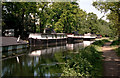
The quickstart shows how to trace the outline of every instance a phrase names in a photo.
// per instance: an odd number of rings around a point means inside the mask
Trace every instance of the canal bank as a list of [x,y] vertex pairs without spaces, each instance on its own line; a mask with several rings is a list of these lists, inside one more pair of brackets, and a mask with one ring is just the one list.
[[0,37],[1,40],[2,38],[2,45],[0,45],[0,52],[7,52],[15,50],[27,48],[28,47],[27,42],[17,38],[13,37]]

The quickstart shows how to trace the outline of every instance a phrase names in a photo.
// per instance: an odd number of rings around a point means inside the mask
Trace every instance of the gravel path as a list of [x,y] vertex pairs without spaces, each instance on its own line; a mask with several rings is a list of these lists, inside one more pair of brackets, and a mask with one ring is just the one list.
[[120,77],[120,59],[116,54],[112,47],[110,46],[111,42],[110,42],[108,43],[107,43],[102,47],[104,60],[104,66],[103,64],[104,68],[104,73],[103,71],[104,75],[105,76],[111,76],[116,77]]

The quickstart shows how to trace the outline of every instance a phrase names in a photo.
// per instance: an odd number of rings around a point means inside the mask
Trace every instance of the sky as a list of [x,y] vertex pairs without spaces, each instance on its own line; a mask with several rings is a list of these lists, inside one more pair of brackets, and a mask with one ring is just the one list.
[[[92,12],[98,16],[98,18],[100,18],[105,14],[103,13],[102,13],[99,11],[93,6],[92,5],[93,0],[78,0],[78,1],[80,8],[87,12],[87,13]],[[106,16],[102,18],[104,20],[109,21],[107,20],[106,20]]]

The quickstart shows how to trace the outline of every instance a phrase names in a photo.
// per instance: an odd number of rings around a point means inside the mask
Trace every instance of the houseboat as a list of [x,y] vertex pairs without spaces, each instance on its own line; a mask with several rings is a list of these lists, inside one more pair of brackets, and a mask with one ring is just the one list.
[[67,34],[67,39],[68,43],[73,43],[80,42],[84,40],[85,41],[91,41],[95,39],[96,39],[97,36],[90,33],[89,33],[82,35],[78,34],[78,32],[74,31],[76,32],[70,33],[72,34]]
[[71,34],[67,34],[67,39],[68,43],[72,43],[81,42],[83,41],[83,35],[78,34],[78,32],[76,31],[72,32]]
[[89,33],[85,34],[84,33],[83,40],[87,40],[90,41],[96,39],[97,36],[93,34]]
[[[67,35],[65,33],[55,33],[52,29],[45,29],[45,32],[44,33],[31,33],[29,34],[29,43],[32,46],[32,45],[35,45],[35,46],[40,45],[40,46],[59,45],[59,44],[66,44],[67,43]],[[51,32],[50,30],[52,30]],[[50,31],[50,32],[49,31]]]

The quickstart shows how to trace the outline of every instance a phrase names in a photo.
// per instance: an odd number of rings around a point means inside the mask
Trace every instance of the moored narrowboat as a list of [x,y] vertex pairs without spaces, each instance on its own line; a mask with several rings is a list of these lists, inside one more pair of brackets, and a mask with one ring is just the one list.
[[67,42],[67,35],[63,33],[53,33],[49,34],[45,33],[31,33],[29,36],[29,44],[32,45],[39,45],[44,46],[53,45],[66,44]]

